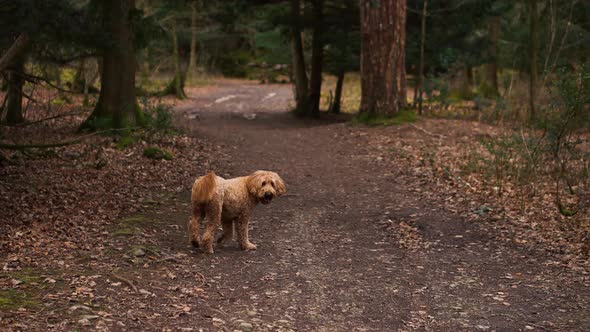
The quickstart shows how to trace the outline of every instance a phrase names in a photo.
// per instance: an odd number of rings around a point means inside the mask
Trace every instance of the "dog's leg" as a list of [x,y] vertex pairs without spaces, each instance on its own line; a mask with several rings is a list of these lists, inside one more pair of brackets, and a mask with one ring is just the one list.
[[201,242],[203,250],[207,253],[212,254],[213,252],[213,246],[214,234],[216,230],[221,222],[221,218],[222,206],[219,202],[213,201],[207,205],[206,210],[207,225],[205,227],[204,233]]
[[237,232],[238,242],[242,250],[256,250],[257,246],[249,241],[248,232],[249,214],[244,214],[239,217],[236,221],[236,228]]
[[192,208],[192,214],[191,218],[189,222],[189,236],[191,243],[194,247],[199,248],[200,236],[200,223],[204,217],[204,212],[198,205],[194,204]]
[[234,229],[234,220],[225,221],[225,219],[222,223],[223,230],[223,234],[217,241],[218,244],[222,244],[232,240],[233,239]]

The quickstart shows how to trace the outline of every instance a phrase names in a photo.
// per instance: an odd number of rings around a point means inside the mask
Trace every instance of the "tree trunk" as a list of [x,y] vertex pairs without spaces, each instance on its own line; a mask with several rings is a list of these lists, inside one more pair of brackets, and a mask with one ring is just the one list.
[[312,2],[313,8],[313,12],[314,24],[312,36],[312,51],[311,66],[310,81],[308,97],[308,102],[307,115],[315,117],[319,116],[320,109],[319,108],[321,94],[323,55],[323,36],[322,38],[323,30],[323,0],[315,0]]
[[424,55],[426,35],[426,25],[427,9],[428,1],[424,0],[423,8],[421,18],[421,38],[420,51],[419,68],[417,80],[417,95],[415,95],[414,100],[418,100],[419,107],[418,108],[418,113],[422,116],[423,110],[423,101],[422,97],[423,93],[423,88],[424,66]]
[[462,93],[462,98],[468,99],[471,98],[472,94],[472,88],[474,84],[474,78],[473,69],[472,65],[468,64],[465,64],[463,69],[464,71],[464,75],[461,93]]
[[136,62],[134,48],[134,37],[132,19],[132,12],[135,8],[135,0],[104,0],[103,5],[103,27],[112,39],[112,43],[102,50],[102,59],[101,88],[98,102],[95,109],[89,118],[82,124],[81,129],[118,128],[142,124],[142,114],[137,104],[135,94],[135,80]]
[[501,16],[494,16],[489,19],[488,26],[488,38],[489,46],[488,50],[489,62],[487,65],[487,83],[491,90],[490,92],[497,97],[499,94],[499,89],[497,73],[498,69],[498,42],[500,33],[501,25]]
[[191,2],[191,39],[189,60],[188,71],[187,76],[190,78],[194,78],[196,73],[197,67],[197,57],[196,53],[197,45],[197,6],[195,2]]
[[173,85],[173,94],[179,99],[185,99],[186,95],[184,91],[184,80],[180,64],[179,47],[178,43],[177,28],[176,19],[174,16],[172,19],[172,30],[173,52],[173,58],[175,70],[175,75],[172,83]]
[[24,81],[23,75],[24,71],[25,58],[22,56],[13,60],[13,65],[9,67],[10,71],[8,77],[7,101],[6,108],[7,108],[6,121],[7,125],[16,125],[24,122],[24,118],[22,112],[22,96]]
[[300,26],[301,22],[300,11],[300,0],[291,0],[291,14],[293,22],[291,28],[291,42],[292,64],[293,75],[295,82],[295,95],[296,105],[295,112],[298,114],[303,115],[307,106],[308,84],[308,79],[305,66],[305,62],[301,34],[301,30]]
[[340,113],[341,107],[341,99],[344,80],[345,76],[345,73],[346,72],[342,71],[338,74],[337,78],[337,82],[335,91],[334,100],[330,112],[336,114]]
[[535,105],[537,78],[537,62],[539,41],[538,20],[537,0],[529,0],[529,9],[530,31],[529,59],[530,61],[529,86],[529,116],[531,121],[536,118],[536,110]]
[[360,113],[366,113],[370,116],[390,116],[396,113],[406,106],[405,42],[406,27],[406,0],[361,0],[361,82],[362,92]]

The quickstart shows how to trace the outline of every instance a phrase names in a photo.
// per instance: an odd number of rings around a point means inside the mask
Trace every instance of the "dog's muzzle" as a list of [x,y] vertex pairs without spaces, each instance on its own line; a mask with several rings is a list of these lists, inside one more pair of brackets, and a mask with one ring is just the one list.
[[269,192],[266,192],[261,200],[261,201],[263,204],[267,204],[271,202],[273,198],[273,194]]

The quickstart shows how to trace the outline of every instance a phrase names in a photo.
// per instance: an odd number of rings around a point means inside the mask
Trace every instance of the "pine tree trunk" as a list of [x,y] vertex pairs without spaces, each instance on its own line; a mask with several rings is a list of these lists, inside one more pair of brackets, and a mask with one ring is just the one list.
[[102,59],[101,88],[98,102],[91,116],[82,124],[81,129],[118,128],[142,124],[142,114],[137,104],[135,94],[135,80],[136,62],[134,48],[134,36],[132,25],[132,12],[135,8],[135,0],[104,0],[103,5],[103,26],[107,33],[111,36],[113,43],[102,50]]
[[366,113],[370,116],[390,116],[396,113],[406,106],[405,42],[406,27],[406,0],[361,0],[361,81],[362,91],[360,112]]
[[343,87],[344,80],[345,76],[345,73],[346,72],[342,71],[338,74],[337,78],[337,82],[335,90],[334,99],[332,107],[330,110],[331,113],[335,113],[336,114],[340,113],[341,107],[341,99]]
[[313,10],[314,26],[312,36],[312,50],[311,67],[307,115],[314,117],[319,116],[320,109],[319,108],[321,94],[323,55],[323,42],[322,38],[323,30],[323,0],[315,0],[312,2]]
[[197,49],[197,7],[195,2],[191,2],[191,39],[189,61],[188,72],[187,76],[190,78],[194,78],[196,73],[197,67],[197,57],[196,53]]
[[498,42],[500,33],[501,25],[501,16],[494,16],[489,19],[488,28],[488,40],[489,44],[488,55],[490,59],[489,63],[487,65],[487,83],[491,89],[492,94],[496,96],[499,95],[499,89],[497,73],[498,69]]
[[24,122],[24,118],[22,112],[22,96],[24,81],[23,75],[24,71],[25,58],[21,56],[14,61],[13,65],[10,66],[10,71],[8,77],[7,102],[6,107],[7,114],[6,115],[6,123],[9,125],[16,125]]
[[71,89],[71,91],[76,92],[82,92],[84,88],[84,84],[86,67],[86,60],[87,59],[83,58],[79,60],[75,75],[74,76],[73,83]]
[[295,112],[298,114],[303,115],[307,106],[308,84],[308,79],[305,67],[305,63],[301,35],[301,30],[300,26],[301,22],[300,13],[300,0],[291,0],[291,15],[294,22],[291,27],[291,43],[292,63],[292,67],[295,84],[295,95],[296,105]]
[[530,120],[534,120],[536,117],[536,109],[535,105],[537,78],[537,62],[539,42],[538,19],[537,0],[529,0],[529,9],[530,31],[529,59],[530,63],[529,84],[529,114]]

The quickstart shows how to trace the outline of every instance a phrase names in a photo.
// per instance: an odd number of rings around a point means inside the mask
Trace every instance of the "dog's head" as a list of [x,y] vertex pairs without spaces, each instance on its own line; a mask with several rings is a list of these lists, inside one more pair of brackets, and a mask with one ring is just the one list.
[[250,194],[259,202],[263,204],[267,204],[271,202],[274,197],[278,197],[282,195],[286,192],[285,184],[284,183],[277,173],[268,171],[257,171],[248,176],[247,183],[247,187]]

